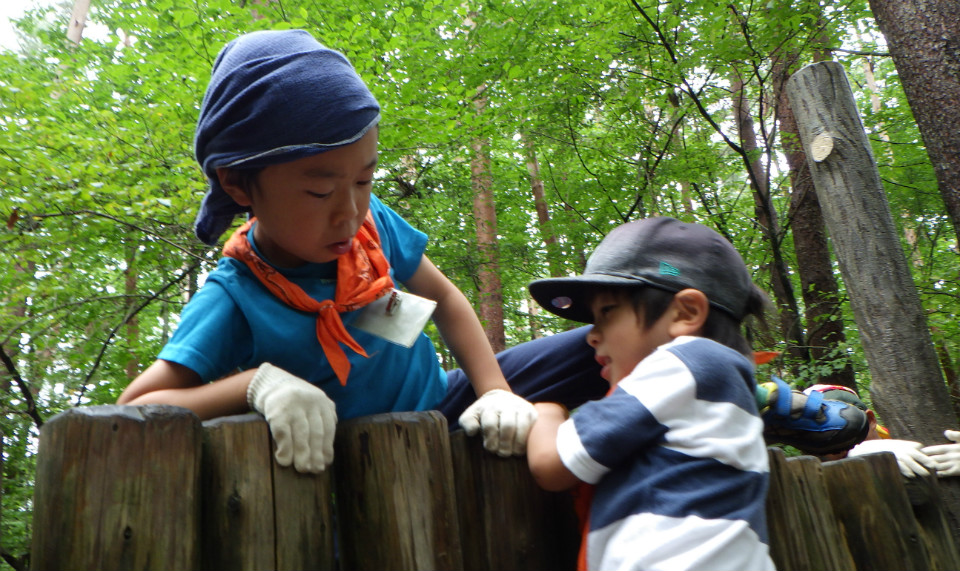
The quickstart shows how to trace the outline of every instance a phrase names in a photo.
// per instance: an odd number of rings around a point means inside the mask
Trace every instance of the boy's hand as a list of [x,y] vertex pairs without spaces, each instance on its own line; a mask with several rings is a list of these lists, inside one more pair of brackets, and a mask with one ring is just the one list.
[[848,456],[852,457],[881,452],[892,452],[896,458],[900,471],[905,477],[912,478],[918,475],[925,476],[929,474],[928,470],[936,470],[938,462],[919,449],[923,446],[919,442],[891,439],[880,439],[878,440],[867,440],[859,444],[849,451]]
[[269,363],[262,363],[250,383],[247,392],[247,400],[251,407],[265,416],[277,447],[275,454],[277,462],[282,466],[288,466],[292,463],[298,472],[317,473],[323,471],[333,460],[333,444],[337,417],[334,403],[321,389]]
[[493,389],[480,396],[459,418],[459,423],[470,437],[482,430],[484,448],[501,456],[521,455],[525,452],[527,439],[531,428],[537,417],[537,412],[533,405],[521,397],[509,391],[501,389]]
[[950,444],[927,446],[921,450],[937,462],[937,475],[940,477],[960,475],[960,431],[948,430],[944,430],[944,436],[954,443]]

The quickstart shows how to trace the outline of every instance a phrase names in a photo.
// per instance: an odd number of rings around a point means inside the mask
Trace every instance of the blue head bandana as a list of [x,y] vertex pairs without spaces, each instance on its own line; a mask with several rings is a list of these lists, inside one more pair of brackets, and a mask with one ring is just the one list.
[[247,210],[232,200],[220,186],[216,171],[218,167],[257,168],[298,159],[350,144],[360,139],[378,122],[380,109],[375,98],[343,55],[320,44],[304,30],[256,31],[229,42],[217,57],[201,108],[195,135],[195,154],[210,183],[195,222],[195,234],[205,243],[214,245],[236,215]]

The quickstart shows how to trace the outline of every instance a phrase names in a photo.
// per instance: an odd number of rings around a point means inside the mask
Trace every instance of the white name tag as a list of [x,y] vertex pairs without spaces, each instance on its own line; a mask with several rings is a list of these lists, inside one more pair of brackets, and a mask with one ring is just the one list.
[[412,346],[430,318],[436,306],[435,301],[395,289],[364,307],[358,317],[351,325],[356,328],[407,348]]

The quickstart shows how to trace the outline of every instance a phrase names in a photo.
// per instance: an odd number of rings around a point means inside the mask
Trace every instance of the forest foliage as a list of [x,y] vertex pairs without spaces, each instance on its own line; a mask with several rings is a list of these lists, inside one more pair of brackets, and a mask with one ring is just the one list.
[[[474,141],[485,141],[496,207],[498,265],[507,345],[571,326],[533,309],[525,285],[534,278],[579,272],[593,247],[614,225],[647,216],[666,215],[710,225],[734,242],[759,284],[770,292],[774,262],[782,258],[796,308],[804,305],[792,240],[791,184],[776,113],[778,74],[827,57],[846,68],[937,348],[948,367],[960,344],[957,244],[929,162],[881,35],[863,0],[818,1],[596,0],[591,3],[536,0],[486,2],[342,0],[141,0],[93,0],[86,37],[78,46],[64,40],[69,4],[35,8],[19,22],[21,48],[0,53],[0,328],[3,446],[2,550],[6,564],[14,566],[28,554],[35,437],[42,422],[67,407],[113,402],[134,374],[152,361],[177,324],[177,314],[220,255],[194,238],[191,226],[206,184],[192,154],[192,131],[213,59],[223,44],[241,33],[258,29],[303,28],[348,56],[383,106],[377,195],[430,236],[427,255],[477,303],[480,264],[474,220],[471,164]],[[756,349],[783,351],[774,368],[801,387],[852,363],[858,386],[869,387],[870,378],[841,280],[839,310],[822,318],[842,322],[846,342],[825,349],[823,358],[796,359],[790,345],[802,344],[779,329],[755,332]],[[748,165],[758,165],[775,219],[762,222]],[[530,166],[535,158],[550,222],[538,220]],[[734,99],[744,102],[758,144],[745,146]],[[807,333],[819,325],[805,322],[800,311],[799,331]]]

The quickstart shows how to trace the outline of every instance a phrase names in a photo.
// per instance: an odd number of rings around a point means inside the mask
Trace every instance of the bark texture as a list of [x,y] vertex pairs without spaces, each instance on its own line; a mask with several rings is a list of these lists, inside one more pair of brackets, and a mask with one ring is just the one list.
[[869,4],[880,29],[885,37],[900,79],[935,171],[941,195],[960,242],[960,131],[957,127],[960,123],[960,4],[955,0],[869,0]]

